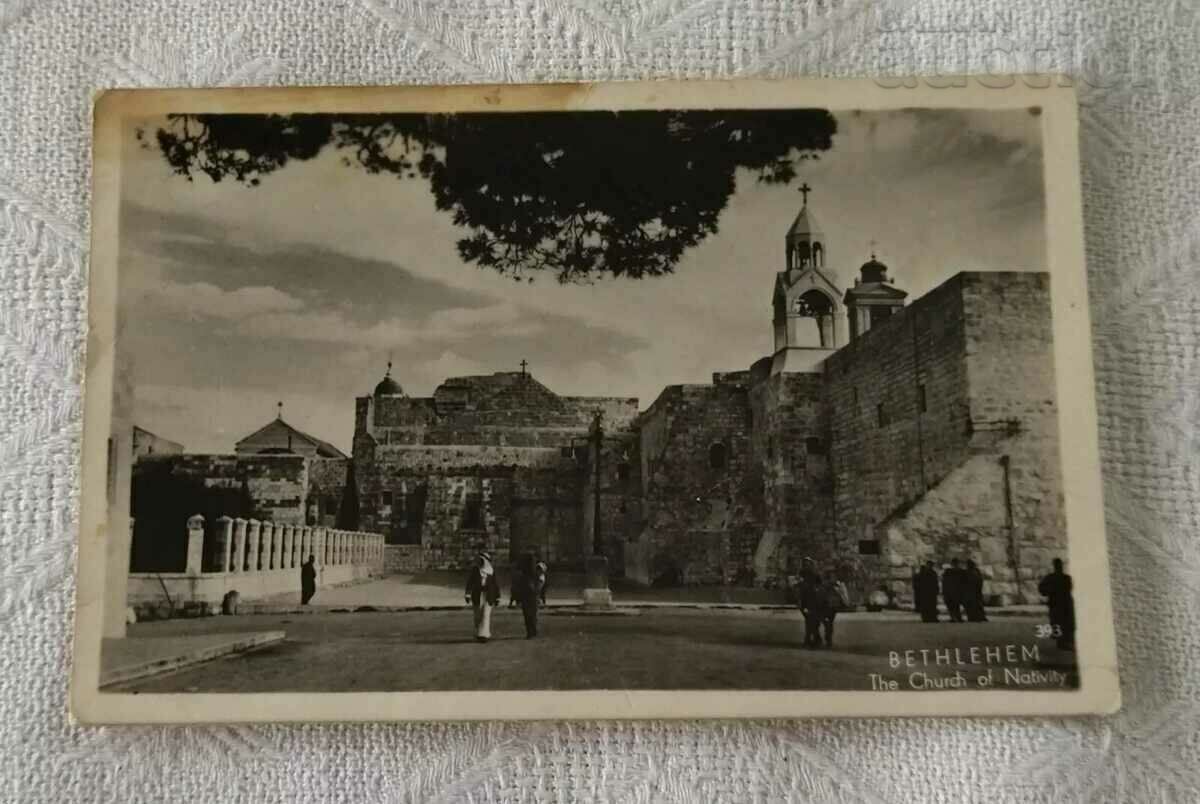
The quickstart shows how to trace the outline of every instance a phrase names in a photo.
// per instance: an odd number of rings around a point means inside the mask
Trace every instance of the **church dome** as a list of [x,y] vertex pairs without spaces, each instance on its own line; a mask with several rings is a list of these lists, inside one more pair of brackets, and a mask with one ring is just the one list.
[[403,395],[403,391],[400,385],[390,377],[391,365],[389,360],[387,371],[384,378],[377,384],[374,390],[374,396],[396,396]]
[[861,266],[861,273],[862,281],[866,283],[879,283],[887,281],[887,266],[877,260],[873,257]]

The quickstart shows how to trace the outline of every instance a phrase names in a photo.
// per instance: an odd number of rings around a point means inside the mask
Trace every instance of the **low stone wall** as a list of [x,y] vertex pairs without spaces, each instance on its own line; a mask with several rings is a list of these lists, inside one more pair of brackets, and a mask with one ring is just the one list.
[[384,574],[385,548],[382,534],[314,527],[282,525],[254,520],[218,518],[214,526],[208,529],[202,516],[195,516],[187,521],[188,535],[187,567],[183,573],[129,573],[126,602],[141,618],[217,614],[227,593],[236,591],[240,602],[248,602],[301,590],[301,566],[311,554],[316,562],[318,589],[361,581]]
[[396,574],[411,574],[426,570],[426,558],[423,546],[414,544],[412,545],[384,545],[384,573],[389,575]]

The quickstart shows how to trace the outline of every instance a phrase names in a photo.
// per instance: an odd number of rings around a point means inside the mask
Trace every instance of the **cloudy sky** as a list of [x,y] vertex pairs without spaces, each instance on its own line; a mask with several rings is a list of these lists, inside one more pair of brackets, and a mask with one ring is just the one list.
[[[266,176],[258,188],[173,177],[157,150],[139,148],[131,124],[124,156],[120,265],[121,301],[136,389],[136,423],[195,452],[231,452],[234,442],[269,421],[282,400],[287,421],[350,452],[355,397],[370,393],[392,355],[393,375],[410,395],[428,395],[448,376],[518,370],[523,358],[536,378],[560,394],[634,396],[647,408],[666,384],[708,381],[713,371],[742,370],[772,349],[771,294],[775,273],[783,268],[785,232],[801,205],[796,187],[769,187],[742,173],[715,235],[686,254],[672,277],[603,281],[591,286],[561,286],[548,277],[527,285],[461,262],[454,243],[463,233],[435,208],[428,184],[344,167],[333,151]],[[799,170],[811,187],[810,210],[826,232],[827,265],[845,287],[874,247],[900,286],[918,297],[961,270],[1044,270],[1045,246],[1040,118],[1025,111],[909,111],[839,113],[833,148]]]

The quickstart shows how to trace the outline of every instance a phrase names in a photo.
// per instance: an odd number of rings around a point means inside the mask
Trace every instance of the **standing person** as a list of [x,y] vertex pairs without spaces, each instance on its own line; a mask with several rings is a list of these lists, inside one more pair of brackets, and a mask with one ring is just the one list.
[[815,571],[806,567],[801,573],[799,595],[799,606],[804,619],[805,627],[804,648],[816,648],[821,646],[820,629],[824,615],[825,603],[821,586],[821,578]]
[[474,609],[475,640],[484,644],[491,638],[490,625],[492,607],[500,603],[500,589],[491,560],[490,552],[480,551],[467,575],[465,593],[466,600]]
[[843,582],[830,571],[821,587],[824,607],[821,613],[821,625],[823,632],[825,648],[832,648],[834,622],[837,612],[849,606],[849,597],[847,588]]
[[1039,592],[1047,601],[1050,624],[1054,629],[1058,647],[1065,650],[1074,650],[1075,620],[1073,601],[1073,585],[1071,576],[1063,572],[1063,561],[1056,557],[1053,561],[1053,572],[1043,577],[1039,585]]
[[513,580],[513,593],[522,609],[527,639],[531,639],[537,636],[539,593],[537,581],[537,572],[532,554],[526,553],[520,557]]
[[315,555],[309,555],[307,561],[303,564],[301,569],[302,605],[307,605],[314,596],[316,591],[316,580]]
[[942,594],[951,622],[962,622],[962,604],[964,580],[964,574],[958,558],[952,558],[950,566],[945,569],[942,576]]
[[920,613],[922,622],[931,623],[938,622],[938,612],[937,603],[939,591],[939,584],[938,577],[933,561],[927,561],[917,574],[916,584],[917,588],[917,609]]
[[984,578],[980,570],[973,560],[967,560],[963,578],[963,604],[968,622],[986,622],[987,618],[984,610],[983,591]]

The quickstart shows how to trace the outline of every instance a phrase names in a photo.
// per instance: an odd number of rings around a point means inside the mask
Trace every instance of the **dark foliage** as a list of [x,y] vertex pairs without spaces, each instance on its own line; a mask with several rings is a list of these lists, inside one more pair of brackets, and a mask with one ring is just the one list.
[[174,115],[156,134],[157,145],[175,172],[191,180],[199,172],[218,182],[228,177],[253,186],[294,160],[309,160],[329,146],[340,152],[346,165],[408,179],[420,177],[430,182],[438,209],[450,212],[456,225],[468,230],[457,246],[464,260],[524,280],[546,271],[562,282],[590,281],[601,275],[640,277],[671,273],[683,252],[717,231],[718,218],[734,189],[737,168],[749,170],[766,183],[789,183],[796,177],[796,163],[829,148],[837,125],[827,110],[531,113],[427,115]]
[[171,461],[143,461],[138,464],[132,481],[131,496],[131,512],[135,519],[132,537],[130,572],[183,572],[186,567],[187,537],[187,520],[196,513],[205,517],[205,539],[203,562],[205,570],[215,570],[217,561],[213,547],[217,517],[223,516],[248,518],[254,515],[252,502],[245,483],[235,487],[210,487],[205,485],[203,479],[173,474]]

